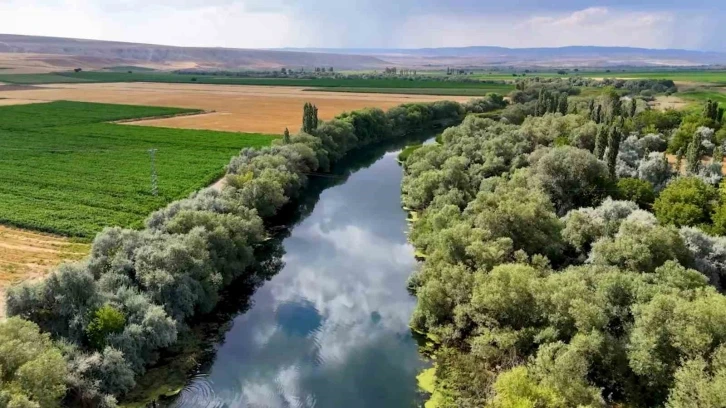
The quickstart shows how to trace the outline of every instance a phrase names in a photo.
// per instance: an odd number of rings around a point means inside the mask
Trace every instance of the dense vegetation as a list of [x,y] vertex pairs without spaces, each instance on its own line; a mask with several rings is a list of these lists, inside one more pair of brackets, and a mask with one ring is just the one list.
[[[683,174],[674,171],[663,152],[692,124],[687,115],[645,113],[646,107],[607,90],[598,100],[569,103],[570,90],[556,93],[543,87],[508,105],[496,95],[462,105],[451,102],[403,105],[387,111],[368,109],[346,113],[328,122],[318,121],[314,105],[305,108],[303,133],[287,134],[272,147],[242,150],[228,165],[224,189],[203,189],[150,215],[143,230],[108,228],[95,238],[90,258],[81,263],[63,266],[42,282],[21,285],[8,291],[7,311],[29,336],[51,335],[36,365],[60,366],[51,398],[42,400],[35,391],[49,384],[4,368],[0,396],[42,408],[59,402],[75,406],[112,406],[134,386],[136,378],[158,359],[159,351],[175,343],[192,318],[215,308],[223,288],[235,281],[260,281],[258,255],[267,237],[264,226],[297,198],[306,184],[308,173],[324,172],[353,149],[400,138],[414,132],[462,123],[443,132],[439,144],[409,149],[402,188],[403,203],[420,214],[409,237],[426,260],[408,284],[419,300],[410,325],[437,342],[432,403],[455,407],[669,406],[673,407],[718,406],[723,399],[726,347],[726,298],[721,294],[726,267],[726,222],[721,167],[702,157],[710,152],[719,159],[723,151],[717,142],[719,110],[711,104],[696,115],[715,127],[698,126],[685,145]],[[22,342],[16,329],[9,330],[9,341]],[[508,119],[519,109],[521,120]]]
[[31,321],[55,340],[65,363],[51,362],[65,370],[64,392],[55,394],[53,400],[42,400],[26,389],[7,389],[39,407],[53,406],[62,394],[65,405],[111,407],[134,386],[136,377],[157,360],[160,350],[172,345],[194,316],[208,312],[218,303],[222,289],[234,281],[244,280],[254,282],[264,278],[255,272],[266,267],[257,263],[259,252],[267,238],[264,225],[299,195],[305,185],[309,173],[326,171],[352,149],[401,138],[413,132],[442,127],[460,122],[467,110],[502,104],[501,96],[493,96],[483,101],[462,105],[452,102],[401,105],[390,110],[368,109],[346,113],[328,122],[317,121],[315,106],[305,108],[305,125],[311,133],[287,134],[273,146],[260,149],[244,148],[228,165],[225,187],[221,190],[207,188],[152,214],[141,231],[109,227],[95,238],[89,259],[81,263],[62,266],[45,280],[12,288],[8,293],[7,314]]
[[[166,115],[191,112],[183,109],[67,102],[0,107],[0,222],[33,229],[90,239],[105,226],[140,227],[148,214],[172,201],[183,197],[222,176],[224,164],[243,147],[262,147],[270,144],[275,136],[119,125],[104,122],[115,120]],[[158,182],[157,195],[152,194],[150,156],[148,151],[157,148],[154,165]]]
[[[581,106],[571,103],[565,116],[558,109],[562,94],[541,88],[529,95],[524,87],[519,104],[531,106],[531,113],[518,125],[469,115],[460,126],[445,130],[439,145],[424,146],[412,152],[406,160],[402,193],[403,203],[419,213],[409,237],[426,262],[411,277],[409,287],[419,300],[410,325],[437,342],[432,405],[440,407],[535,407],[666,406],[674,408],[723,406],[726,341],[726,297],[722,293],[726,271],[726,228],[721,164],[722,144],[714,135],[723,124],[718,107],[710,103],[694,115],[653,112],[613,91]],[[683,171],[674,171],[663,152],[682,139]],[[708,154],[717,158],[715,164],[703,156]]]

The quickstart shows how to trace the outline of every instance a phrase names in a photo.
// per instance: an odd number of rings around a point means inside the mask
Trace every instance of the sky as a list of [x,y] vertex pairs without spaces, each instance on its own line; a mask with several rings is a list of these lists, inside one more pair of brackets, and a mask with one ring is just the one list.
[[352,1],[340,0],[0,0],[0,33],[55,36],[187,46],[204,46],[250,48],[309,47],[344,48],[413,48],[488,45],[511,47],[550,47],[575,45],[626,46],[654,48],[680,48],[726,52],[726,42],[717,24],[726,17],[726,7],[719,6],[722,0],[554,0],[547,2],[539,0],[356,0]]

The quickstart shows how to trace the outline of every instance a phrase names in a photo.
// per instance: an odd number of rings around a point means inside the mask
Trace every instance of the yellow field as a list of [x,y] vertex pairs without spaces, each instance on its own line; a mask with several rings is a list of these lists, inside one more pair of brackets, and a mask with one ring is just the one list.
[[[389,108],[407,102],[434,101],[446,99],[465,101],[470,97],[445,97],[439,96],[354,93],[316,92],[306,91],[302,88],[284,87],[138,83],[118,83],[108,84],[99,83],[95,84],[68,84],[25,86],[0,85],[0,105],[34,103],[61,100],[193,108],[206,110],[204,114],[134,122],[129,124],[166,127],[266,133],[281,133],[286,126],[293,132],[299,129],[302,116],[302,107],[305,102],[312,102],[318,106],[321,119],[330,119],[342,112],[369,107]],[[82,259],[89,251],[89,245],[71,243],[66,238],[8,228],[0,226],[0,316],[4,315],[4,290],[11,284],[23,280],[40,278],[55,266],[66,260]]]
[[0,85],[0,98],[11,104],[12,100],[25,101],[42,101],[65,100],[190,108],[202,109],[211,113],[200,115],[141,121],[134,124],[165,127],[267,133],[282,133],[286,126],[293,132],[301,127],[302,109],[305,102],[312,102],[318,106],[321,119],[330,119],[343,112],[368,107],[377,107],[385,109],[404,103],[444,100],[468,101],[471,97],[449,97],[430,95],[417,95],[317,92],[306,91],[302,88],[288,87],[143,83],[95,83],[91,84],[67,84],[41,85],[5,91]]
[[22,281],[41,278],[53,268],[64,261],[78,260],[86,256],[90,249],[90,245],[71,242],[66,238],[0,226],[0,319],[5,313],[5,307],[4,296],[6,288],[12,284]]

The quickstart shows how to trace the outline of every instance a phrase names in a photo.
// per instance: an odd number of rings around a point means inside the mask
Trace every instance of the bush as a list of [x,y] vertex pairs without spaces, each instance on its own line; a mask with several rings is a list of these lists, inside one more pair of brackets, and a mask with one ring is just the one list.
[[618,181],[617,185],[618,195],[620,199],[635,202],[640,207],[644,209],[649,209],[652,205],[655,199],[655,194],[653,186],[649,181],[633,178],[623,178]]

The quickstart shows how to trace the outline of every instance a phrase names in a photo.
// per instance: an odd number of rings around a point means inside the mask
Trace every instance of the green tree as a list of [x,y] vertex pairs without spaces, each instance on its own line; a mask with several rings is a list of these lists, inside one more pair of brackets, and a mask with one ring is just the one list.
[[59,406],[60,400],[66,393],[67,367],[60,351],[53,344],[48,334],[42,334],[36,324],[21,319],[16,316],[0,323],[0,368],[0,405],[10,408],[15,407],[31,407],[50,408]]
[[303,132],[310,134],[314,132],[318,125],[318,108],[314,105],[308,102],[304,104],[303,120],[303,124],[302,128]]
[[101,350],[106,344],[106,340],[109,335],[115,333],[120,333],[123,329],[126,323],[126,319],[123,313],[109,304],[106,304],[94,312],[94,317],[91,321],[86,330],[87,336],[90,344],[96,349]]
[[618,181],[617,186],[618,194],[621,199],[635,202],[640,208],[649,209],[652,205],[655,199],[655,194],[653,185],[649,181],[633,178],[622,178]]
[[285,144],[289,144],[291,141],[290,137],[290,133],[287,127],[286,127],[284,131],[283,138],[283,143]]
[[670,183],[660,194],[653,206],[656,216],[661,223],[674,225],[678,227],[710,224],[710,217],[718,196],[717,190],[697,177],[681,177]]
[[611,127],[608,135],[607,158],[607,162],[608,172],[611,179],[616,180],[616,171],[617,159],[619,151],[622,135],[620,129],[615,127]]
[[614,187],[608,176],[607,167],[588,151],[568,146],[552,148],[532,165],[532,170],[535,178],[542,186],[545,192],[549,195],[557,210],[558,214],[562,215],[574,208],[591,206],[599,204],[604,198],[613,193]]
[[604,156],[607,147],[608,141],[608,134],[607,129],[604,125],[599,125],[598,127],[595,144],[595,148],[593,153],[598,159],[602,160]]
[[700,132],[696,131],[693,135],[691,141],[688,146],[686,154],[686,162],[687,166],[686,168],[687,174],[697,174],[701,165],[702,147],[701,140],[701,136]]

